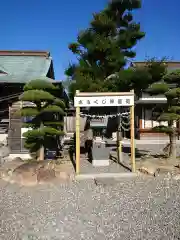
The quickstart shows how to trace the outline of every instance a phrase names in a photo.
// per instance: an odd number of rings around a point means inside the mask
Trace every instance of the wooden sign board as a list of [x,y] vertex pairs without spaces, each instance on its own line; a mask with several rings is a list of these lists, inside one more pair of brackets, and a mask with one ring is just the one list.
[[132,95],[128,95],[130,96],[91,96],[93,97],[87,96],[80,96],[74,97],[74,106],[77,107],[95,107],[118,106],[133,106],[134,104],[134,96]]

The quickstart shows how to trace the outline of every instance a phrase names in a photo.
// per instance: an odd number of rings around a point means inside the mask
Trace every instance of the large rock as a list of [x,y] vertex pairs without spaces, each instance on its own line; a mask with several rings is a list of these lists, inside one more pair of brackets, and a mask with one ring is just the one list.
[[5,178],[6,178],[5,180],[9,179],[8,181],[9,181],[11,176],[13,171],[18,167],[22,165],[25,162],[22,159],[18,158],[17,158],[13,160],[12,159],[8,159],[8,161],[4,162],[5,163],[1,165],[0,170],[0,177],[4,179]]
[[6,176],[7,177],[3,180],[9,181],[11,183],[17,183],[24,186],[34,186],[38,184],[39,183],[43,183],[52,180],[54,177],[55,179],[55,173],[52,172],[55,170],[51,169],[48,169],[47,164],[38,162],[34,162],[30,163],[25,163],[17,167],[15,170],[11,171],[8,172],[9,178]]
[[61,167],[61,163],[59,166],[55,164],[48,161],[44,161],[42,162],[34,162],[24,163],[20,165],[15,168],[9,168],[1,169],[0,174],[1,172],[1,177],[2,179],[11,183],[15,183],[19,184],[23,186],[34,186],[38,184],[49,182],[59,178],[64,180],[68,180],[69,179],[73,180],[73,178],[70,178],[72,174],[65,172],[65,170],[71,170],[62,166],[62,170]]
[[11,183],[15,183],[19,184],[23,186],[33,186],[37,185],[37,174],[32,171],[25,171],[15,170],[9,174],[11,175],[9,181]]
[[[33,186],[37,184],[37,172],[40,167],[42,167],[37,163],[34,162],[30,163],[26,163],[22,164],[13,170],[13,169],[10,170],[5,173],[7,173],[5,177],[3,175],[2,179],[7,181],[11,183],[17,183],[21,185],[28,186]],[[7,175],[8,173],[8,177]]]
[[54,180],[56,178],[55,171],[54,169],[50,169],[40,168],[39,170],[38,168],[37,175],[37,182],[41,184],[44,183]]

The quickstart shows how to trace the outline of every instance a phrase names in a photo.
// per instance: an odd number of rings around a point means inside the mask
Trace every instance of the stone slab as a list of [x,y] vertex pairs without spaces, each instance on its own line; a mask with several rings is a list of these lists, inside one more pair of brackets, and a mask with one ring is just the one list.
[[124,173],[98,173],[92,174],[94,173],[90,174],[80,174],[75,176],[75,179],[78,180],[96,179],[99,178],[97,179],[102,178],[115,178],[113,179],[126,178],[135,177],[139,176],[139,173],[138,172],[132,173],[134,172],[128,172]]
[[96,160],[98,159],[94,159],[92,160],[92,164],[94,167],[103,166],[109,166],[110,164],[110,163],[109,159],[103,160],[98,160],[100,159]]

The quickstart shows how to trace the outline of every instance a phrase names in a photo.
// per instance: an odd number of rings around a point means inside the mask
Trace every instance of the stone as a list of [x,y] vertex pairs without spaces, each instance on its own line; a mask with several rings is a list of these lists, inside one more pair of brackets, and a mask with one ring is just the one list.
[[23,164],[24,160],[19,157],[17,157],[12,160],[13,161],[18,162],[22,162]]
[[55,161],[43,161],[41,167],[42,168],[47,169],[45,170],[50,170],[55,169],[55,164],[56,166]]
[[12,160],[13,159],[8,156],[6,157],[1,158],[1,164],[5,164],[11,162],[17,163],[21,164],[25,162],[19,157],[15,158]]
[[10,183],[17,183],[23,186],[33,186],[37,185],[38,181],[37,180],[37,174],[33,172],[29,171],[19,171],[17,172],[16,170],[12,172],[12,174],[11,178]]
[[180,168],[180,163],[175,163],[177,164],[174,164],[175,167]]
[[32,163],[27,163],[21,164],[21,165],[16,167],[14,170],[12,169],[7,170],[5,176],[2,177],[2,179],[11,183],[15,183],[19,184],[23,186],[34,186],[36,185],[38,181],[37,180],[37,173],[38,169],[42,166],[38,163],[34,162]]
[[10,160],[7,156],[7,161],[5,161],[3,165],[0,167],[5,170],[9,169],[14,170],[18,167],[24,163],[25,162],[19,161],[15,161],[11,159]]
[[176,170],[174,166],[170,165],[165,165],[167,166],[160,166],[159,168],[159,172],[162,173],[172,173],[176,171],[174,170]]
[[6,137],[2,142],[1,142],[3,146],[7,146],[8,145],[8,141]]
[[180,174],[177,175],[172,178],[177,181],[178,180],[180,180]]
[[56,178],[55,171],[53,169],[49,169],[41,168],[38,170],[37,177],[37,182],[41,184],[41,183],[45,183],[49,181],[53,180]]
[[94,178],[94,183],[98,186],[110,186],[115,184],[116,183],[118,182],[114,179],[116,178],[96,178],[95,180]]
[[15,183],[19,184],[23,186],[36,186],[34,185],[50,182],[56,179],[69,180],[74,180],[72,172],[72,167],[70,164],[56,165],[54,161],[31,162],[22,163],[18,158],[16,163],[14,160],[9,163],[5,164],[0,170],[0,174],[2,179],[11,183]]
[[159,172],[159,169],[153,166],[143,166],[139,168],[139,171],[145,174],[147,174],[155,177]]
[[108,148],[106,148],[106,143],[104,141],[98,142],[94,141],[93,144],[92,152],[93,166],[109,166],[109,157],[110,153]]
[[0,147],[4,146],[8,146],[8,142],[6,137],[5,140],[4,138],[1,142],[0,140]]
[[0,158],[3,158],[9,156],[10,152],[9,148],[7,146],[4,146],[0,147]]
[[37,173],[37,170],[42,167],[43,167],[43,163],[39,162],[27,162],[25,163],[24,163],[15,169],[16,172],[24,172],[22,171],[26,172],[26,171],[30,172]]
[[27,171],[22,172],[10,169],[8,169],[2,172],[1,173],[1,178],[5,181],[12,183],[12,184],[15,183],[19,184],[23,186],[35,186],[37,183],[37,175]]
[[92,160],[92,164],[94,167],[109,166],[110,164],[110,160],[108,159],[102,159],[104,160],[100,159],[94,159]]
[[68,173],[66,172],[59,171],[55,171],[55,174],[56,178],[66,180],[70,179],[70,177]]
[[5,181],[10,182],[12,174],[12,170],[10,169],[6,169],[8,170],[3,170],[5,171],[1,170],[0,173],[0,178],[4,180]]

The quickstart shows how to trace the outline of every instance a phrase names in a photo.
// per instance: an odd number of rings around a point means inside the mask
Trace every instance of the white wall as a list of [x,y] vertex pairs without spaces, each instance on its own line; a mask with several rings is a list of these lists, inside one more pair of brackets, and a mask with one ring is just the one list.
[[145,123],[144,126],[145,124],[144,128],[152,128],[153,127],[152,124],[152,110],[150,109],[144,109],[145,113],[144,115],[145,117]]
[[7,140],[8,134],[0,134],[0,142],[6,142]]
[[[143,129],[147,128],[151,128],[161,125],[168,126],[168,122],[167,121],[163,121],[159,122],[154,120],[152,120],[152,109],[148,109],[144,108],[142,110],[142,127]],[[176,122],[175,121],[174,126],[176,126]]]
[[26,131],[31,130],[31,128],[21,128],[21,138],[25,138],[23,137],[23,133],[28,132]]

